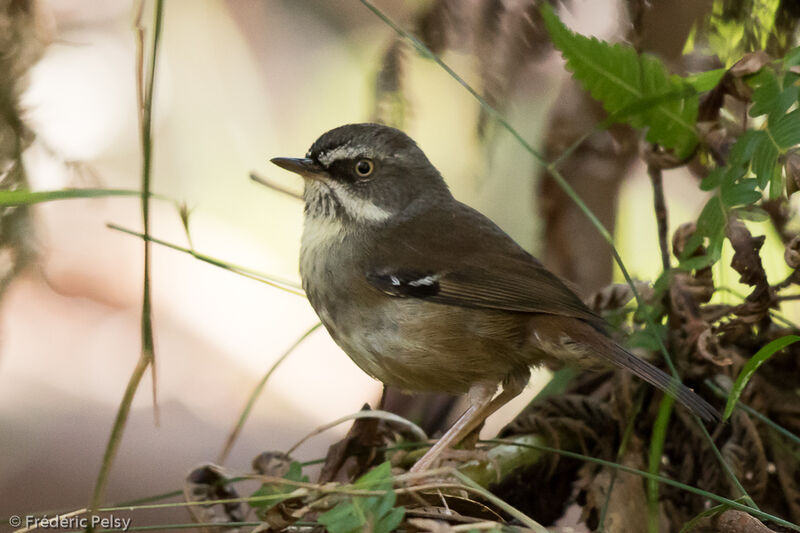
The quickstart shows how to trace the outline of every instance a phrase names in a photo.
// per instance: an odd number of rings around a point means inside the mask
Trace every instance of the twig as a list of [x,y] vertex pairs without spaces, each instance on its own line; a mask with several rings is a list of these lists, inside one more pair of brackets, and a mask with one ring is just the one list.
[[184,247],[150,236],[146,236],[142,233],[125,228],[109,222],[106,226],[111,229],[141,238],[168,248],[188,254],[199,260],[237,274],[266,284],[298,296],[305,296],[305,294],[300,286],[292,282],[258,272],[249,268],[231,263],[226,262],[208,255],[197,252],[192,249]]
[[668,215],[664,196],[663,185],[663,178],[661,168],[652,163],[647,166],[648,174],[651,180],[653,191],[654,210],[656,217],[658,233],[658,238],[662,262],[662,267],[665,272],[670,269],[670,254],[668,240]]
[[139,4],[136,26],[137,30],[137,92],[141,113],[142,171],[142,213],[144,228],[145,244],[143,298],[141,327],[142,331],[142,350],[136,366],[131,376],[120,404],[109,438],[90,502],[89,509],[98,508],[106,486],[113,462],[119,447],[135,393],[148,367],[152,368],[154,413],[158,424],[155,360],[152,324],[150,312],[150,286],[149,279],[150,245],[148,238],[149,232],[149,202],[152,159],[152,103],[159,38],[163,19],[163,0],[156,0],[154,11],[154,28],[148,66],[148,76],[145,83],[143,100],[140,91],[142,78],[144,47],[144,29],[141,24],[141,17],[143,13],[143,2]]
[[254,172],[250,172],[249,177],[252,180],[271,189],[282,193],[295,199],[303,200],[303,196],[294,191],[267,178],[260,176]]
[[293,451],[309,439],[337,425],[350,420],[362,418],[377,418],[401,424],[409,428],[419,440],[426,441],[428,438],[425,432],[418,426],[412,422],[398,415],[386,411],[376,410],[369,410],[367,411],[360,411],[345,416],[320,426],[305,436],[287,451],[287,455],[291,455]]
[[238,419],[236,424],[229,434],[224,447],[217,460],[217,464],[223,465],[228,456],[246,421],[250,413],[255,402],[262,392],[267,382],[278,367],[297,347],[315,331],[321,327],[322,323],[316,323],[295,341],[272,365],[267,372],[258,383],[249,397]]

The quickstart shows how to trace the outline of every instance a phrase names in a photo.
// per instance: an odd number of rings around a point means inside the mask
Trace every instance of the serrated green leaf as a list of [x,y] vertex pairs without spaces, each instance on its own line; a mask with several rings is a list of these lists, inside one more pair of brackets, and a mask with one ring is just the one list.
[[366,524],[366,519],[356,511],[356,509],[352,502],[343,502],[332,509],[319,516],[318,521],[321,525],[325,526],[328,533],[354,533],[363,531]]
[[709,200],[704,207],[696,223],[697,233],[704,237],[711,238],[720,234],[724,234],[726,215],[719,197],[714,195]]
[[726,169],[722,167],[717,167],[712,170],[701,182],[700,189],[704,191],[709,191],[719,187],[725,174]]
[[781,118],[788,110],[792,106],[797,103],[798,97],[798,92],[800,89],[796,86],[790,85],[782,90],[774,106],[770,111],[768,116],[771,121]]
[[393,508],[396,501],[396,496],[393,491],[389,491],[382,497],[380,499],[375,510],[376,516],[382,516],[388,512]]
[[780,147],[782,152],[796,145],[800,144],[800,109],[796,109],[788,114],[780,116],[778,119],[769,121],[769,131],[775,143]]
[[377,522],[374,529],[374,533],[390,533],[398,527],[402,521],[405,515],[405,509],[402,507],[398,507],[392,509]]
[[769,142],[766,132],[759,130],[747,130],[739,137],[731,149],[729,157],[729,164],[733,166],[748,164],[752,158],[756,148],[761,142]]
[[396,502],[396,494],[391,490],[393,482],[391,475],[391,464],[387,461],[369,471],[354,482],[353,487],[364,490],[382,490],[387,491],[383,496],[353,497],[340,503],[332,509],[320,515],[318,521],[332,533],[354,533],[368,528],[375,533],[389,533],[397,527],[404,517],[405,511],[403,507],[394,507]]
[[388,460],[363,475],[354,482],[354,486],[360,489],[369,490],[390,490],[393,484],[393,480],[391,474],[391,465]]
[[753,179],[745,179],[731,184],[723,184],[720,193],[723,204],[727,207],[733,207],[741,205],[748,205],[754,203],[762,198],[762,194],[755,190],[757,186],[757,180]]
[[672,98],[672,94],[686,94],[695,90],[679,77],[669,75],[661,61],[650,55],[638,55],[632,47],[619,44],[609,44],[571,32],[558,18],[549,4],[543,3],[542,15],[554,45],[561,51],[567,62],[567,66],[595,99],[599,100],[611,116],[637,107],[642,101],[656,99],[661,101],[633,115],[627,116],[626,121],[636,127],[647,128],[647,140],[675,150],[677,156],[682,158],[688,156],[697,144],[695,125],[698,109],[697,95]]
[[773,355],[784,348],[800,340],[800,336],[792,335],[788,335],[774,340],[761,348],[754,356],[749,359],[736,379],[727,400],[723,416],[723,421],[729,418],[740,396],[750,379],[757,369]]
[[753,104],[748,113],[750,117],[755,117],[769,113],[776,105],[780,97],[782,89],[774,72],[768,68],[762,68],[759,72],[755,74],[748,79],[748,83],[753,89],[753,93],[752,98]]
[[765,135],[761,139],[756,145],[752,160],[752,169],[758,181],[758,186],[763,189],[766,189],[767,185],[770,181],[776,167],[779,153],[778,148],[769,137]]

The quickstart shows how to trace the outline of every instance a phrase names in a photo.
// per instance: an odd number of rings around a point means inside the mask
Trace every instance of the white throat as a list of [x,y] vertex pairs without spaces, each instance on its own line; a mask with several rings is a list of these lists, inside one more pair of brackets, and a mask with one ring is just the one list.
[[335,202],[355,221],[373,223],[382,222],[389,219],[393,213],[374,203],[353,193],[344,185],[333,180],[325,180],[324,182],[316,181],[308,183],[305,198],[308,204],[307,217],[336,218]]

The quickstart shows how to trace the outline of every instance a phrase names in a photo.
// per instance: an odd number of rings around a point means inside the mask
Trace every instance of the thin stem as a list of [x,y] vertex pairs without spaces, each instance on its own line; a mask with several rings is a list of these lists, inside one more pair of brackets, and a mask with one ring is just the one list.
[[590,462],[624,472],[640,476],[646,479],[652,479],[702,497],[727,505],[732,508],[746,512],[762,520],[768,520],[792,530],[800,532],[800,526],[774,515],[753,508],[730,499],[678,481],[648,472],[601,459],[587,456],[577,453],[536,444],[517,442],[505,439],[487,439],[480,442],[514,445],[531,448],[546,452],[558,454],[566,457]]
[[[772,420],[765,415],[739,400],[736,402],[736,408],[740,408],[750,415],[758,419],[773,430],[791,441],[800,447],[800,436],[796,435]],[[723,399],[727,398],[728,394],[711,380],[707,378],[704,382],[717,396]]]
[[[622,462],[624,458],[630,438],[632,434],[635,420],[638,413],[641,407],[643,395],[638,393],[635,403],[627,421],[625,430],[619,447],[617,453],[616,459],[618,463]],[[612,494],[617,477],[617,470],[613,470],[611,479],[609,485],[608,492],[598,520],[598,533],[603,533],[605,530],[605,519],[610,503]]]
[[[150,252],[149,240],[145,238],[144,283],[142,314],[142,349],[140,357],[130,378],[118,409],[88,508],[97,509],[101,502],[115,457],[119,447],[135,393],[147,369],[152,367],[153,377],[153,400],[157,419],[156,378],[154,360],[154,347],[150,306],[150,291],[149,274]],[[156,62],[163,15],[163,0],[156,0],[154,11],[155,19],[149,61],[149,75],[146,82],[146,93],[141,106],[142,120],[141,126],[142,154],[142,213],[145,237],[149,235],[149,205],[152,158],[151,114]],[[140,24],[137,27],[139,51],[137,63],[137,77],[141,80],[141,72],[144,42],[143,31]],[[140,3],[139,15],[142,14]]]
[[226,460],[248,417],[257,399],[261,394],[267,382],[275,371],[286,358],[306,339],[313,333],[323,325],[320,323],[316,323],[296,340],[271,366],[267,372],[258,383],[250,395],[238,419],[236,424],[229,434],[224,447],[217,460],[217,464],[223,465]]
[[261,176],[254,172],[249,173],[250,179],[268,188],[284,194],[292,198],[299,200],[303,200],[303,196],[294,191],[267,178]]
[[713,440],[701,420],[695,414],[694,416],[696,421],[708,441],[712,444],[711,449],[718,461],[722,466],[725,472],[747,503],[752,509],[759,509],[752,498],[749,495],[721,454],[718,448],[714,445]]
[[653,190],[654,204],[654,209],[656,217],[658,234],[658,238],[662,262],[662,268],[666,273],[670,268],[670,254],[668,242],[668,216],[663,188],[663,181],[662,170],[651,163],[648,167],[648,174],[651,180]]
[[266,284],[297,296],[305,296],[305,294],[300,286],[287,280],[264,274],[243,266],[227,262],[202,253],[197,252],[192,249],[184,247],[150,236],[146,236],[142,233],[125,228],[109,222],[108,228],[141,238],[168,248],[188,254],[199,260],[237,274]]

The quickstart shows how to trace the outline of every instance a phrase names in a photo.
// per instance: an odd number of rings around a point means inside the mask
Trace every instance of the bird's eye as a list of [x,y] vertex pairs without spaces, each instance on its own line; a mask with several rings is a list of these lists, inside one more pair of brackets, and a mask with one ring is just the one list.
[[358,175],[363,178],[368,176],[372,173],[374,169],[374,165],[372,161],[368,159],[362,159],[357,162],[355,166],[355,170]]

